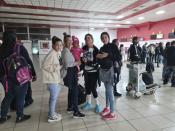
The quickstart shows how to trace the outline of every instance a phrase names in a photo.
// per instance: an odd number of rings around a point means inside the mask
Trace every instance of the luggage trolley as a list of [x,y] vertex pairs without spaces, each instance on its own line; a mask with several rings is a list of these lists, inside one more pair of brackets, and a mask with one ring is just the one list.
[[127,87],[126,86],[127,95],[132,96],[137,99],[141,97],[142,94],[139,88],[139,83],[140,85],[139,80],[139,78],[140,72],[142,68],[142,65],[137,63],[129,63],[131,64],[127,64],[127,68],[129,69],[129,81]]

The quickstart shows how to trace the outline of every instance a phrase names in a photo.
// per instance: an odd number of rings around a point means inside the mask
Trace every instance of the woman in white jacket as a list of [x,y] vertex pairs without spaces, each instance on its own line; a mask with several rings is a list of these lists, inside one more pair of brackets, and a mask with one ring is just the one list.
[[62,43],[61,39],[60,39],[55,36],[53,37],[52,38],[52,50],[47,54],[42,63],[43,77],[43,82],[47,84],[48,89],[50,93],[49,106],[48,122],[53,122],[60,121],[62,118],[60,114],[56,113],[55,109],[57,100],[57,98],[61,89],[61,84],[60,86],[61,81],[60,72],[60,62],[59,60],[61,56],[61,51],[60,51],[62,44]]

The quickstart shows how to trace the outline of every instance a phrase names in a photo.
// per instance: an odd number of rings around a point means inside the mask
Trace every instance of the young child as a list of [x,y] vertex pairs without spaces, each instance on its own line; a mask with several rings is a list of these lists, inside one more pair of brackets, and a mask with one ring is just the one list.
[[[71,52],[73,55],[75,59],[75,61],[79,62],[81,58],[81,56],[83,52],[83,51],[79,46],[79,39],[77,37],[73,36],[72,37],[72,45]],[[80,67],[78,66],[77,65],[78,71],[79,72],[80,71]]]
[[47,83],[48,91],[50,92],[49,107],[48,122],[56,122],[61,120],[62,118],[60,114],[56,113],[56,109],[55,111],[56,106],[57,98],[61,89],[61,85],[60,68],[60,60],[59,62],[60,54],[60,50],[62,43],[61,39],[60,39],[55,36],[52,39],[52,50],[46,56],[43,61],[42,65],[43,75],[43,81],[46,85]]

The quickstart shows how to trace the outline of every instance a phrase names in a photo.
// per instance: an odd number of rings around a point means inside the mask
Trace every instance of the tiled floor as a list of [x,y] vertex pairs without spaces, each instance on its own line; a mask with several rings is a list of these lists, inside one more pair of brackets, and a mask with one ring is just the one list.
[[[59,112],[63,115],[63,120],[57,123],[51,124],[47,123],[48,101],[49,95],[45,85],[42,82],[42,76],[41,71],[39,67],[39,59],[34,57],[35,63],[35,67],[37,72],[38,78],[37,82],[33,83],[32,87],[33,91],[34,104],[24,110],[26,114],[31,114],[32,118],[28,121],[18,124],[15,123],[15,112],[11,112],[12,119],[0,126],[0,131],[175,131],[175,89],[170,87],[170,85],[163,86],[159,89],[158,89],[154,95],[143,96],[139,99],[135,99],[131,97],[126,96],[125,88],[127,84],[128,76],[128,71],[125,64],[122,70],[122,78],[119,84],[119,91],[122,92],[123,96],[119,98],[116,98],[116,104],[117,120],[113,121],[103,121],[98,114],[95,114],[93,110],[84,112],[87,116],[86,118],[82,119],[73,119],[72,116],[66,113],[67,99],[67,87],[62,88],[61,94],[58,99],[57,110]],[[154,75],[155,81],[161,84],[161,68],[156,68]],[[105,105],[104,89],[103,85],[98,88],[100,95],[100,100],[103,106]],[[3,97],[3,91],[4,90],[0,89],[0,101]],[[84,81],[80,79],[80,84]]]

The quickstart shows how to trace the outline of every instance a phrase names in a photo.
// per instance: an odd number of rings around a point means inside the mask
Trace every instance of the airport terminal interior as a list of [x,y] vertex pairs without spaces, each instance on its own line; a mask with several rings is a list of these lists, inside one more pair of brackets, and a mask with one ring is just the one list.
[[[0,104],[0,131],[175,131],[175,8],[175,0],[0,0]],[[27,59],[24,63],[29,61],[27,55],[32,62],[24,66],[31,70],[35,69],[36,74],[32,72],[31,79],[22,83],[18,78],[21,75],[25,76],[27,73],[18,74],[19,70],[23,68],[24,64],[18,68],[14,67],[13,70],[18,75],[10,75],[11,66],[8,62],[13,59],[14,64],[17,59],[17,67],[21,59]],[[14,52],[17,46],[20,50],[19,57],[11,57]],[[12,77],[18,80],[18,85],[11,79]],[[33,63],[34,68],[29,64]],[[30,97],[29,102],[26,97]],[[10,50],[13,53],[9,54]]]

